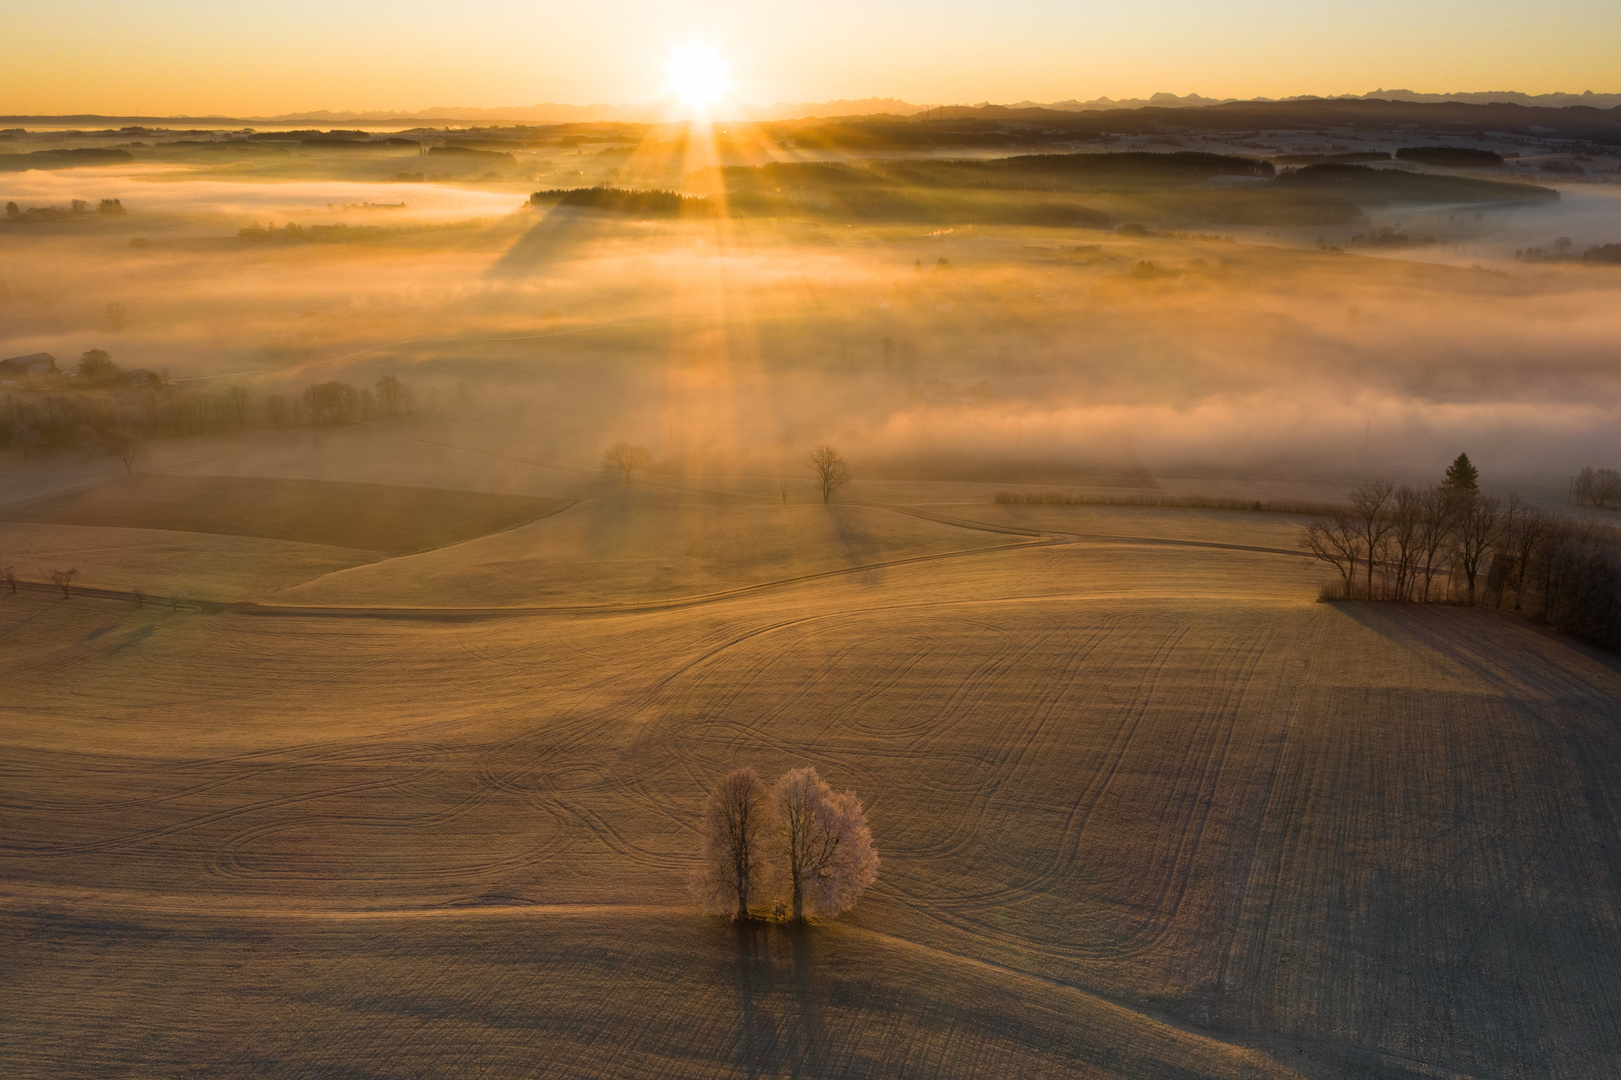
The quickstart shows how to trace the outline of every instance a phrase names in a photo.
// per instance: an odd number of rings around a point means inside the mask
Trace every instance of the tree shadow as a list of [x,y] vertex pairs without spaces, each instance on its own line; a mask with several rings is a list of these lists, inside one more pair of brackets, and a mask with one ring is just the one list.
[[784,1076],[813,1078],[825,1075],[828,1042],[817,966],[815,933],[813,927],[752,922],[732,924],[733,946],[732,978],[738,1009],[737,1035],[732,1050],[744,1076],[751,1078]]
[[776,1018],[769,1006],[773,980],[767,927],[750,921],[732,924],[735,953],[732,973],[738,1006],[738,1034],[734,1045],[745,1075],[750,1078],[780,1075],[781,1053]]
[[573,207],[554,206],[506,251],[490,268],[487,276],[499,278],[520,278],[532,275],[617,231],[618,222],[601,213]]
[[790,1076],[820,1077],[826,1075],[827,1045],[826,1027],[821,1008],[822,995],[817,972],[816,955],[816,935],[810,926],[802,924],[787,924],[778,931],[787,937],[792,957],[792,986],[798,1022],[790,1028],[793,1036]]

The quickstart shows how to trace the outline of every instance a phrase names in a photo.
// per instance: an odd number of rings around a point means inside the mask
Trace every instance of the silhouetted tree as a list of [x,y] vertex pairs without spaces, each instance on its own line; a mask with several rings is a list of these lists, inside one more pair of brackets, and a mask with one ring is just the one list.
[[72,569],[59,569],[50,571],[52,583],[60,588],[65,598],[70,596],[70,584],[81,575],[77,568]]
[[822,444],[813,449],[808,456],[808,462],[817,475],[823,498],[824,504],[828,503],[832,494],[838,489],[849,482],[851,478],[847,465],[837,449],[827,444]]
[[630,483],[634,471],[647,467],[652,462],[651,454],[646,448],[624,442],[619,442],[609,447],[604,454],[604,463],[605,467],[620,471],[626,484]]
[[1452,527],[1452,501],[1445,490],[1439,487],[1432,487],[1423,493],[1419,530],[1416,539],[1419,561],[1416,568],[1423,577],[1422,601],[1427,603],[1434,578],[1443,568],[1444,553]]
[[1388,594],[1393,600],[1410,600],[1416,573],[1416,561],[1419,554],[1418,540],[1421,533],[1424,508],[1423,495],[1406,484],[1396,488],[1389,512],[1390,527],[1387,535],[1388,549],[1385,560]]
[[1498,541],[1504,526],[1502,500],[1477,494],[1461,503],[1459,512],[1455,522],[1453,563],[1465,575],[1468,603],[1475,603],[1477,578],[1483,564]]
[[1391,481],[1381,480],[1365,482],[1353,489],[1350,496],[1353,517],[1361,531],[1362,545],[1366,566],[1367,598],[1374,598],[1373,575],[1375,562],[1380,558],[1385,538],[1392,525],[1388,509],[1396,486]]
[[1355,520],[1347,513],[1340,512],[1312,520],[1302,531],[1300,544],[1320,560],[1329,563],[1340,574],[1344,596],[1350,599],[1354,594],[1355,575],[1361,556],[1361,533]]
[[1442,487],[1449,491],[1467,495],[1478,493],[1478,471],[1470,461],[1466,453],[1460,453],[1451,465],[1446,469]]
[[226,389],[226,394],[239,426],[245,426],[247,422],[247,413],[250,402],[250,397],[248,389],[240,385],[232,385]]
[[1592,505],[1603,508],[1612,503],[1621,502],[1621,474],[1612,469],[1600,468],[1591,472],[1590,499]]
[[133,432],[123,428],[111,428],[102,433],[101,441],[107,452],[118,459],[124,464],[127,474],[132,472],[133,465],[140,455],[142,448],[141,439]]
[[338,380],[306,387],[304,394],[311,422],[318,425],[347,423],[353,420],[358,403],[358,391],[351,385]]
[[8,565],[0,569],[0,582],[4,582],[8,587],[10,594],[15,594],[17,590],[18,579],[14,567]]
[[112,361],[109,353],[100,349],[91,349],[82,354],[79,363],[79,373],[82,378],[99,383],[117,381],[122,371]]
[[[1515,591],[1514,610],[1523,610],[1523,602],[1531,577],[1531,569],[1542,557],[1544,549],[1556,531],[1554,519],[1547,513],[1534,507],[1515,506],[1512,526],[1503,539],[1501,555],[1509,562],[1508,583]],[[1511,496],[1511,504],[1518,504],[1518,496]]]
[[132,591],[132,595],[136,602],[138,607],[144,607],[144,599],[146,598],[143,590],[137,588]]
[[860,801],[853,792],[834,794],[812,767],[804,767],[787,772],[771,790],[779,821],[779,845],[794,922],[804,922],[809,910],[822,915],[833,916],[853,906],[863,891],[876,879],[879,862]]
[[391,417],[403,412],[409,412],[415,403],[415,394],[394,375],[390,374],[379,379],[376,385],[376,397],[386,415]]
[[741,768],[728,773],[709,791],[699,824],[701,865],[694,873],[690,883],[694,896],[705,910],[714,914],[729,914],[736,920],[748,919],[751,899],[759,896],[768,884],[771,872],[771,844],[778,824],[770,791],[753,768]]

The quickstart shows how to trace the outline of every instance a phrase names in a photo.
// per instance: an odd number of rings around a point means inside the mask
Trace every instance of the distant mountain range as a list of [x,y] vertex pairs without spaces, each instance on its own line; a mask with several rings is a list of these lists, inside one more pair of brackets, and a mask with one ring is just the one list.
[[[611,121],[644,121],[658,119],[658,108],[646,105],[572,105],[544,103],[525,107],[497,108],[439,107],[409,113],[311,112],[248,119],[278,123],[310,121],[353,122],[369,119],[460,120],[484,122],[541,123]],[[898,98],[873,98],[741,106],[735,119],[772,120],[882,115],[910,116],[941,107],[942,103],[911,103]],[[1338,95],[1339,100],[1380,99],[1427,103],[1456,102],[1483,104],[1504,103],[1544,107],[1589,106],[1608,109],[1621,104],[1621,94],[1561,93],[1534,95],[1511,91],[1423,94],[1401,89],[1379,90],[1359,95]],[[1010,109],[1042,108],[1058,111],[1088,111],[1158,107],[1202,107],[1241,101],[1306,101],[1327,99],[1310,95],[1282,98],[1208,98],[1195,93],[1183,96],[1161,92],[1148,98],[1069,100],[1045,103],[1026,100],[1004,106]],[[992,103],[978,102],[976,109]]]
[[[657,121],[662,118],[659,106],[646,104],[590,104],[541,103],[529,106],[485,108],[471,107],[438,107],[414,111],[342,111],[320,110],[251,117],[202,116],[143,117],[98,115],[0,117],[0,124],[98,125],[179,123],[184,125],[209,124],[219,126],[312,124],[319,127],[337,124],[536,124]],[[1244,102],[1297,102],[1379,100],[1426,103],[1506,104],[1551,108],[1583,106],[1605,109],[1621,106],[1621,94],[1573,93],[1527,94],[1514,91],[1499,91],[1428,94],[1399,89],[1382,89],[1363,94],[1326,97],[1310,95],[1282,98],[1210,98],[1195,94],[1157,93],[1148,98],[1069,100],[1043,103],[1026,100],[999,107],[1008,110],[1042,109],[1063,112],[1090,112],[1150,108],[1196,108]],[[913,116],[938,109],[977,110],[991,107],[988,101],[967,105],[917,104],[894,98],[868,98],[738,107],[735,120],[777,120],[888,115]]]
[[1500,91],[1427,94],[1400,89],[1381,89],[1366,93],[1328,96],[1306,95],[1281,98],[1209,98],[1196,94],[1181,96],[1161,92],[1148,98],[1112,99],[1105,97],[1087,101],[1069,100],[1044,104],[1030,101],[1013,104],[1009,108],[1044,108],[1061,111],[1087,111],[1113,109],[1135,109],[1149,106],[1164,107],[1190,107],[1209,106],[1242,101],[1285,102],[1324,100],[1384,100],[1429,103],[1454,102],[1476,104],[1500,103],[1544,107],[1589,106],[1599,108],[1611,108],[1621,104],[1621,94],[1596,94],[1589,90],[1581,94],[1559,93],[1533,95],[1512,91]]

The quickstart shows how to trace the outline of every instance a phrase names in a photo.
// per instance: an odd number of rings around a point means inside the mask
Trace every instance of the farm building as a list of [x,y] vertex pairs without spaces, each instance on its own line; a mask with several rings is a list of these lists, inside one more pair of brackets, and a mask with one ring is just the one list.
[[56,372],[56,360],[51,354],[41,352],[33,354],[0,360],[0,375],[9,376],[29,376],[48,375]]

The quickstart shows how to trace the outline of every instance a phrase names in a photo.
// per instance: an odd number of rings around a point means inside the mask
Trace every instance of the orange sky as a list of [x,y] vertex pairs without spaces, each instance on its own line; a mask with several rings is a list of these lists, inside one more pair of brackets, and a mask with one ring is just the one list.
[[1391,86],[1419,90],[1621,91],[1621,7],[1612,0],[1480,0],[1466,7],[1439,0],[1325,0],[1309,5],[1278,0],[1144,0],[1129,4],[1004,0],[1002,4],[827,0],[816,5],[608,0],[590,4],[350,0],[208,3],[197,0],[58,0],[50,4],[13,5],[0,38],[0,113],[262,114],[326,108],[411,110],[441,105],[512,106],[542,102],[644,102],[665,93],[665,59],[682,41],[709,41],[730,59],[738,101],[760,104],[888,95],[925,103],[1145,96],[1157,91],[1239,97],[1353,93]]

